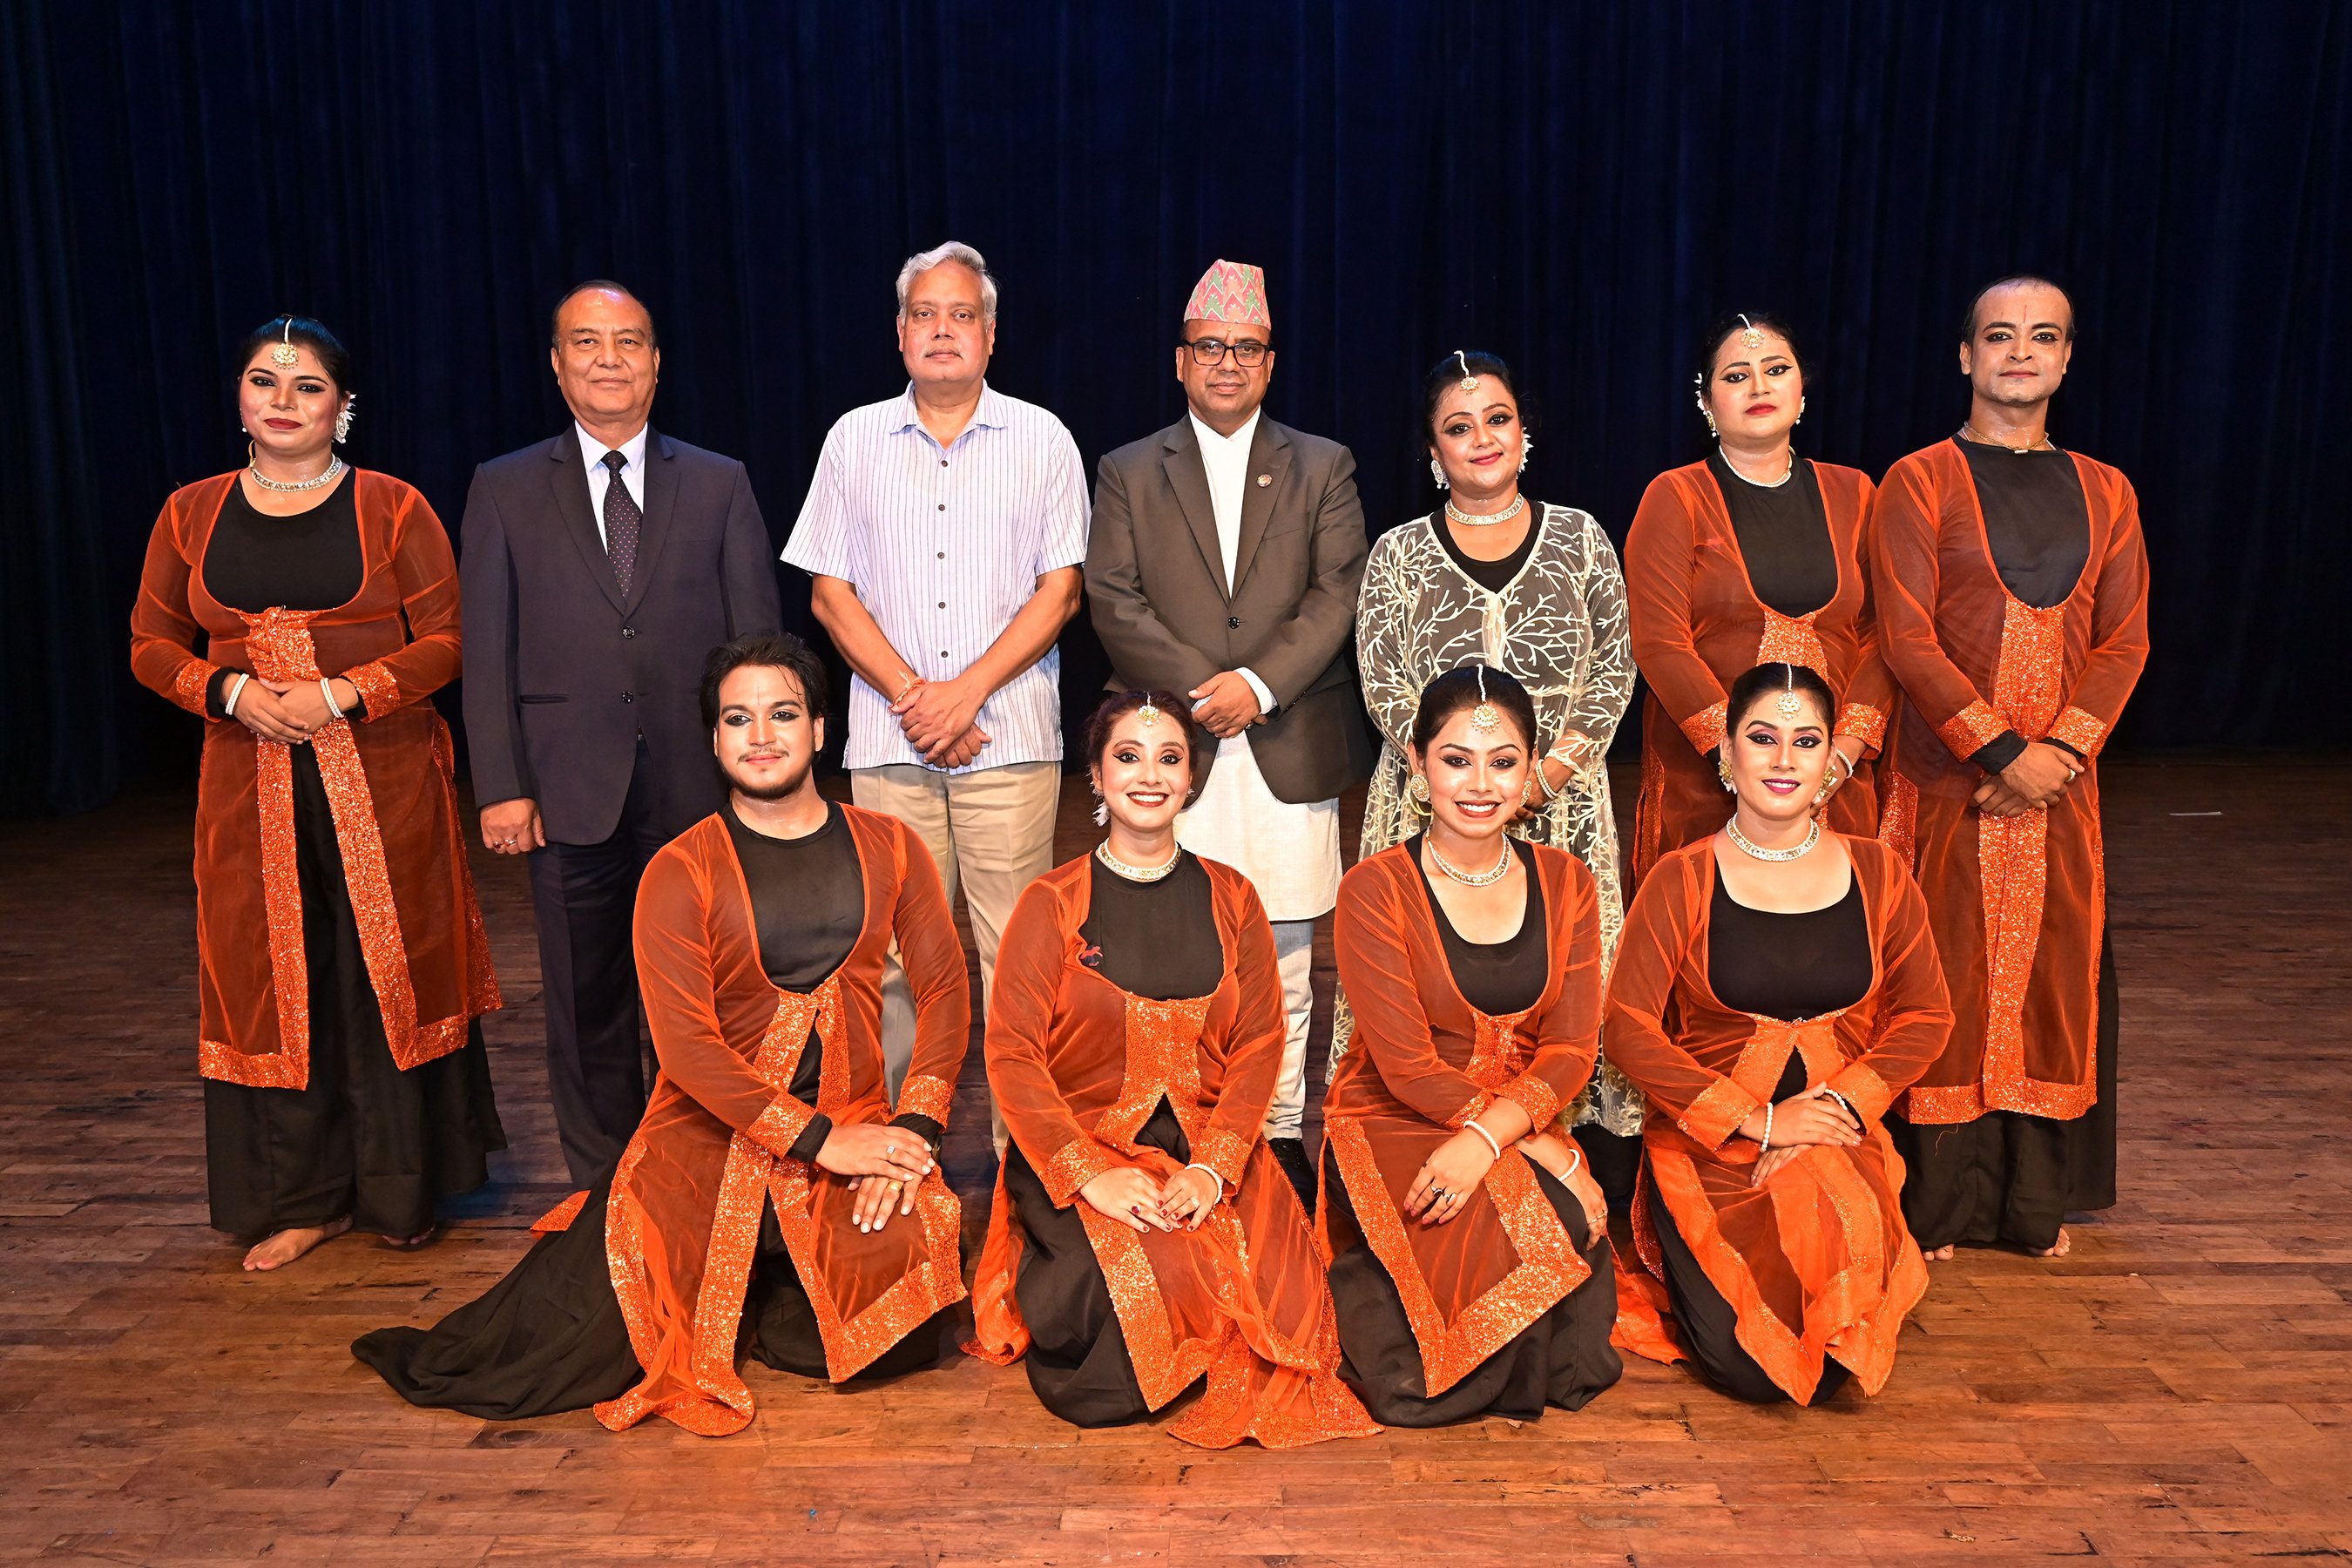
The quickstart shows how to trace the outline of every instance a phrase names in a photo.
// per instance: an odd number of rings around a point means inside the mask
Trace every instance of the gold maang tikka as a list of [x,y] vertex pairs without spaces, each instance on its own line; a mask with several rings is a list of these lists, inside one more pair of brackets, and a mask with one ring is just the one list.
[[1756,328],[1745,313],[1741,313],[1738,318],[1744,326],[1741,340],[1743,346],[1751,352],[1763,348],[1765,341],[1761,331]]
[[281,342],[271,349],[271,361],[280,367],[291,367],[299,363],[299,352],[290,341],[292,318],[289,316],[287,320]]
[[1502,717],[1499,709],[1487,699],[1484,679],[1484,664],[1475,667],[1480,700],[1472,711],[1471,721],[1472,729],[1482,733],[1490,732],[1500,727]]
[[1156,726],[1162,716],[1161,710],[1154,704],[1148,700],[1136,710],[1137,721],[1140,726],[1147,729]]
[[1456,349],[1456,356],[1464,373],[1458,385],[1464,392],[1475,392],[1480,384],[1480,378],[1472,373],[1467,364],[1465,351]]
[[1783,721],[1792,722],[1797,720],[1802,711],[1803,702],[1794,687],[1793,677],[1793,666],[1790,666],[1784,692],[1777,699],[1777,709]]

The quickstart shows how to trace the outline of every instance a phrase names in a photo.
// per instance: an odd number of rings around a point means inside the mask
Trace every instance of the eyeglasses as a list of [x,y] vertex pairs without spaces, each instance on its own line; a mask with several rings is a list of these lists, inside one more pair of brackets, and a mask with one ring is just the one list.
[[1263,342],[1248,339],[1230,345],[1215,338],[1204,338],[1186,344],[1198,363],[1204,365],[1217,365],[1229,353],[1242,367],[1255,367],[1262,363],[1270,352],[1270,346]]

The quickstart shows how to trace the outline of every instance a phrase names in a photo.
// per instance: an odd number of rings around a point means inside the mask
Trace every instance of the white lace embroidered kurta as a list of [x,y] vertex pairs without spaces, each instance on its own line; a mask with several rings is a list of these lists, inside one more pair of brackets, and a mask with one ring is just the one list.
[[[1593,517],[1574,508],[1540,506],[1538,535],[1522,568],[1500,594],[1489,593],[1458,568],[1425,517],[1375,541],[1360,593],[1356,634],[1366,708],[1383,734],[1383,748],[1368,793],[1359,858],[1367,858],[1414,835],[1426,820],[1408,801],[1406,750],[1422,689],[1441,673],[1474,661],[1507,670],[1526,685],[1538,712],[1539,749],[1549,749],[1569,731],[1585,735],[1604,754],[1630,701],[1634,680],[1622,573],[1612,544]],[[1623,923],[1617,837],[1605,767],[1597,764],[1570,785],[1542,813],[1513,824],[1512,834],[1575,854],[1595,879],[1605,973]],[[1604,1058],[1567,1118],[1626,1136],[1638,1134],[1645,1107],[1638,1089]],[[1342,994],[1334,1030],[1334,1058],[1343,1051],[1353,1026]]]

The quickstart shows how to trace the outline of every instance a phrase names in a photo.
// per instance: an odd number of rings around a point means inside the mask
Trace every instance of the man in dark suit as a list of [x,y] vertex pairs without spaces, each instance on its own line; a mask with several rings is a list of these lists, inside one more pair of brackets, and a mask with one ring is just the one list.
[[739,636],[780,629],[772,548],[741,463],[664,437],[647,426],[661,360],[649,311],[623,287],[599,279],[575,287],[556,306],[551,362],[574,424],[561,435],[480,466],[469,492],[462,530],[462,617],[468,652],[463,701],[483,838],[495,853],[529,855],[539,932],[551,1098],[572,1178],[589,1184],[615,1162],[646,1104],[632,928],[637,880],[656,850],[719,805],[724,791],[696,704],[702,665],[710,649]]
[[1200,280],[1185,308],[1175,367],[1189,409],[1177,424],[1106,456],[1099,466],[1086,573],[1094,624],[1121,684],[1184,693],[1218,747],[1195,763],[1199,795],[1177,823],[1184,847],[1236,868],[1253,880],[1273,926],[1289,1025],[1280,1081],[1264,1130],[1275,1152],[1309,1203],[1314,1184],[1301,1140],[1314,924],[1334,907],[1339,875],[1338,795],[1366,773],[1371,757],[1350,659],[1354,614],[1368,547],[1350,452],[1339,443],[1283,426],[1261,415],[1275,361],[1263,274],[1255,267],[1218,260]]

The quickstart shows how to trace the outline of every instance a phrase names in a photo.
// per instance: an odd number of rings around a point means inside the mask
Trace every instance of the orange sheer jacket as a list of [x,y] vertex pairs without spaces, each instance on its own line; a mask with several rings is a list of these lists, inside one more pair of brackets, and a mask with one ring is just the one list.
[[[1894,853],[1874,839],[1844,837],[1870,923],[1874,983],[1863,998],[1835,1014],[1797,1023],[1733,1011],[1716,998],[1708,980],[1710,911],[1717,874],[1712,840],[1664,856],[1630,909],[1610,982],[1607,1023],[1612,1058],[1643,1090],[1651,1107],[1643,1134],[1648,1174],[1707,1277],[1738,1314],[1738,1341],[1800,1403],[1809,1400],[1830,1353],[1853,1369],[1867,1392],[1876,1393],[1891,1369],[1900,1323],[1926,1287],[1926,1270],[1899,1207],[1904,1168],[1880,1122],[1890,1104],[1941,1052],[1953,1022],[1924,899]],[[1792,1051],[1803,1060],[1808,1087],[1827,1084],[1865,1121],[1866,1141],[1853,1149],[1815,1146],[1781,1168],[1760,1189],[1750,1184],[1760,1145],[1735,1133],[1742,1121],[1769,1100]],[[1680,1354],[1666,1321],[1663,1261],[1645,1205],[1633,1205],[1636,1262],[1620,1258],[1619,1342],[1655,1360]]]
[[[1908,697],[1884,802],[1881,836],[1906,858],[1927,894],[1957,1014],[1948,1047],[1909,1092],[1903,1111],[1914,1122],[1962,1123],[1993,1109],[2071,1120],[2095,1101],[2097,977],[2105,912],[2096,757],[2146,665],[2147,570],[2134,491],[2117,469],[2074,454],[2090,521],[2089,562],[2071,595],[2058,605],[2038,609],[2010,595],[1992,560],[1967,457],[1949,440],[1902,459],[1888,473],[1874,507],[1874,570],[1887,658]],[[1983,816],[1969,803],[1984,774],[1965,759],[2007,732],[2063,743],[2084,759],[2084,772],[2055,805],[2012,818]]]
[[[239,476],[223,475],[182,488],[168,499],[152,533],[131,626],[131,668],[142,685],[202,717],[211,679],[223,668],[280,681],[349,679],[364,700],[361,722],[332,721],[312,738],[360,931],[362,950],[394,1059],[404,1069],[458,1049],[473,1017],[500,1005],[457,820],[450,731],[426,698],[460,671],[457,577],[446,531],[422,495],[396,478],[357,469],[351,474],[365,570],[361,589],[348,604],[327,611],[243,613],[206,593],[201,566],[216,520]],[[249,1087],[306,1088],[310,1069],[308,977],[295,851],[290,750],[230,720],[206,723],[195,820],[201,1073]]]
[[[1287,1027],[1271,931],[1255,889],[1237,870],[1205,859],[1224,971],[1208,997],[1159,1001],[1132,995],[1085,964],[1082,931],[1090,905],[1092,856],[1068,861],[1029,887],[1006,926],[997,962],[986,1037],[991,1087],[1010,1133],[1057,1206],[1076,1205],[1107,1282],[1145,1403],[1157,1410],[1206,1374],[1205,1394],[1171,1429],[1171,1436],[1208,1447],[1250,1440],[1280,1448],[1380,1431],[1336,1373],[1340,1352],[1323,1263],[1288,1181],[1258,1134],[1275,1090]],[[1197,1231],[1139,1232],[1096,1213],[1077,1194],[1097,1174],[1134,1166],[1162,1184],[1180,1168],[1163,1151],[1133,1142],[1164,1098],[1186,1132],[1192,1159],[1217,1174],[1223,1198]],[[974,1284],[975,1353],[1002,1364],[1024,1353],[1030,1339],[1013,1291],[1023,1245],[1000,1173],[989,1235]]]
[[[609,1271],[645,1380],[595,1412],[614,1431],[657,1414],[706,1436],[740,1431],[755,1411],[734,1362],[741,1311],[767,1199],[816,1315],[831,1380],[848,1378],[963,1292],[958,1248],[960,1208],[938,1168],[918,1187],[916,1213],[864,1234],[855,1226],[849,1181],[788,1156],[793,1144],[816,1113],[841,1124],[884,1122],[896,1113],[919,1113],[945,1125],[969,1036],[966,966],[932,860],[913,832],[890,816],[840,805],[865,874],[865,922],[847,959],[809,994],[779,991],[763,970],[750,894],[723,820],[708,817],[656,854],[641,882],[635,920],[638,976],[660,1068],[646,1113],[614,1173],[605,1221]],[[894,941],[915,996],[918,1031],[908,1075],[895,1108],[887,1102],[879,1038],[880,980]],[[823,1041],[818,1100],[812,1106],[787,1089],[813,1030]]]
[[1637,885],[1663,854],[1711,835],[1728,814],[1724,794],[1706,756],[1723,741],[1728,688],[1744,672],[1767,660],[1800,664],[1822,675],[1842,703],[1834,731],[1864,742],[1864,761],[1832,800],[1828,822],[1843,832],[1869,834],[1877,827],[1874,767],[1896,705],[1897,687],[1881,655],[1870,583],[1868,541],[1873,486],[1860,470],[1818,462],[1813,465],[1838,565],[1838,590],[1829,603],[1798,618],[1782,615],[1759,600],[1753,589],[1725,500],[1706,462],[1664,472],[1649,484],[1630,530],[1624,552],[1631,636],[1636,661],[1648,687],[1633,868]]
[[[1326,1135],[1362,1237],[1396,1284],[1422,1355],[1428,1394],[1444,1394],[1588,1279],[1591,1272],[1519,1150],[1507,1147],[1467,1206],[1447,1224],[1426,1227],[1403,1216],[1402,1205],[1423,1161],[1466,1122],[1501,1099],[1517,1103],[1536,1129],[1546,1129],[1591,1077],[1598,1051],[1601,989],[1598,910],[1591,872],[1570,854],[1533,846],[1536,881],[1546,921],[1549,981],[1538,999],[1521,1013],[1496,1017],[1473,1008],[1456,988],[1411,847],[1402,843],[1358,864],[1342,879],[1334,929],[1339,978],[1357,1016],[1354,1042],[1335,1068],[1325,1102]],[[1336,1231],[1328,1202],[1319,1208],[1328,1252],[1352,1246],[1356,1237]]]

